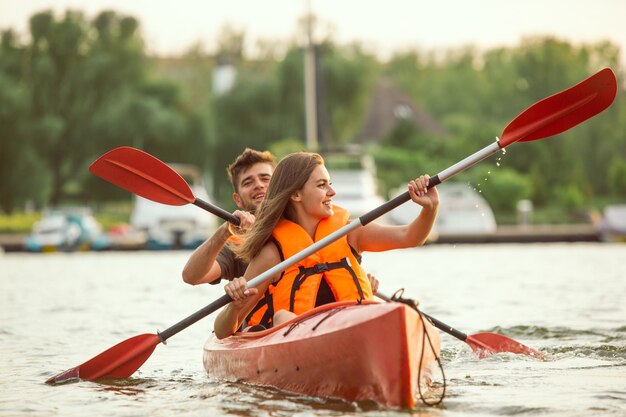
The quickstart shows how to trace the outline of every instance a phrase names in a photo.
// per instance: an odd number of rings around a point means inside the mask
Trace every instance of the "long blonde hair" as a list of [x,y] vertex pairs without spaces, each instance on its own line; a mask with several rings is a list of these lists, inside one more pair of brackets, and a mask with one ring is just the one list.
[[296,152],[284,157],[277,166],[273,174],[264,199],[257,210],[256,219],[252,227],[243,237],[243,244],[233,248],[237,256],[248,262],[257,255],[270,238],[273,231],[281,218],[294,221],[294,214],[290,199],[293,194],[302,189],[316,167],[324,164],[323,158],[318,153]]

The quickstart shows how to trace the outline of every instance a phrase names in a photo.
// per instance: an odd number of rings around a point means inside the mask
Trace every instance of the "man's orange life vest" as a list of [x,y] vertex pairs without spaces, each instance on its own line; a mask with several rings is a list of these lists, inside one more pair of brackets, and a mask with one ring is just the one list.
[[[314,308],[318,292],[322,279],[326,281],[331,290],[336,301],[355,300],[372,300],[373,296],[370,282],[360,265],[359,255],[349,246],[346,235],[297,264],[285,270],[272,291],[273,311],[284,309],[299,314],[303,313]],[[272,235],[280,253],[282,259],[287,259],[347,224],[349,214],[344,208],[333,206],[334,214],[328,218],[321,220],[316,230],[314,241],[301,226],[285,219],[280,220]]]

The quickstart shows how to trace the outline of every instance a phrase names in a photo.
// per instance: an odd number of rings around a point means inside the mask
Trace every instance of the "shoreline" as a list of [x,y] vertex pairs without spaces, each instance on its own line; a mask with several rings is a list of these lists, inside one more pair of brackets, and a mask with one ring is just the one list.
[[[571,225],[517,225],[499,226],[494,233],[486,234],[453,234],[439,235],[430,240],[428,244],[469,244],[492,243],[525,243],[548,242],[601,242],[600,233],[593,224],[573,224]],[[29,234],[18,233],[0,234],[0,252],[27,252],[24,244]],[[110,251],[122,250],[127,251],[133,249],[126,247],[120,248],[106,249]],[[146,248],[136,247],[137,250]]]

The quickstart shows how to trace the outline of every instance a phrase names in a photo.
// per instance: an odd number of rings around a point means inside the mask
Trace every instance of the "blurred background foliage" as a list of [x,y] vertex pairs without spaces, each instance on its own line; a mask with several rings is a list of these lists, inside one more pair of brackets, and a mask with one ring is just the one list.
[[[106,10],[91,19],[74,10],[60,16],[45,11],[30,17],[30,33],[26,42],[10,29],[2,33],[0,52],[0,210],[5,213],[24,210],[26,203],[37,208],[75,202],[94,205],[131,200],[128,193],[91,175],[86,169],[93,160],[114,147],[125,145],[140,148],[167,162],[182,162],[198,165],[208,176],[210,193],[221,207],[234,209],[225,169],[228,163],[247,146],[275,151],[278,156],[305,148],[303,48],[295,43],[264,43],[253,59],[244,54],[245,32],[223,27],[218,50],[208,55],[199,44],[177,58],[147,56],[137,19]],[[417,50],[400,51],[384,62],[362,44],[339,45],[329,37],[317,43],[321,149],[341,149],[354,143],[363,125],[376,83],[385,76],[448,131],[441,135],[421,131],[418,126],[400,121],[390,132],[363,150],[373,155],[384,194],[423,172],[434,174],[490,143],[520,111],[541,99],[574,84],[607,65],[623,80],[619,48],[610,43],[576,45],[551,37],[526,38],[518,46],[481,51],[468,47],[434,53]],[[538,207],[560,207],[564,213],[626,199],[626,109],[621,88],[613,106],[592,120],[556,138],[512,147],[509,155],[500,156],[501,161],[462,173],[458,178],[479,188],[496,212],[513,213],[518,199],[529,198]],[[236,71],[235,82],[225,91],[215,91],[213,80],[217,68],[226,63]]]

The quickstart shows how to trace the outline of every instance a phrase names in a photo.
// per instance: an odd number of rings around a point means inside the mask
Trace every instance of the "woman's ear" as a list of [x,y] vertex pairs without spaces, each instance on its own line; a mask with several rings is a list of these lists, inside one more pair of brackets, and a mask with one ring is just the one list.
[[299,202],[303,199],[302,198],[300,191],[296,191],[290,196],[290,200],[295,202]]

